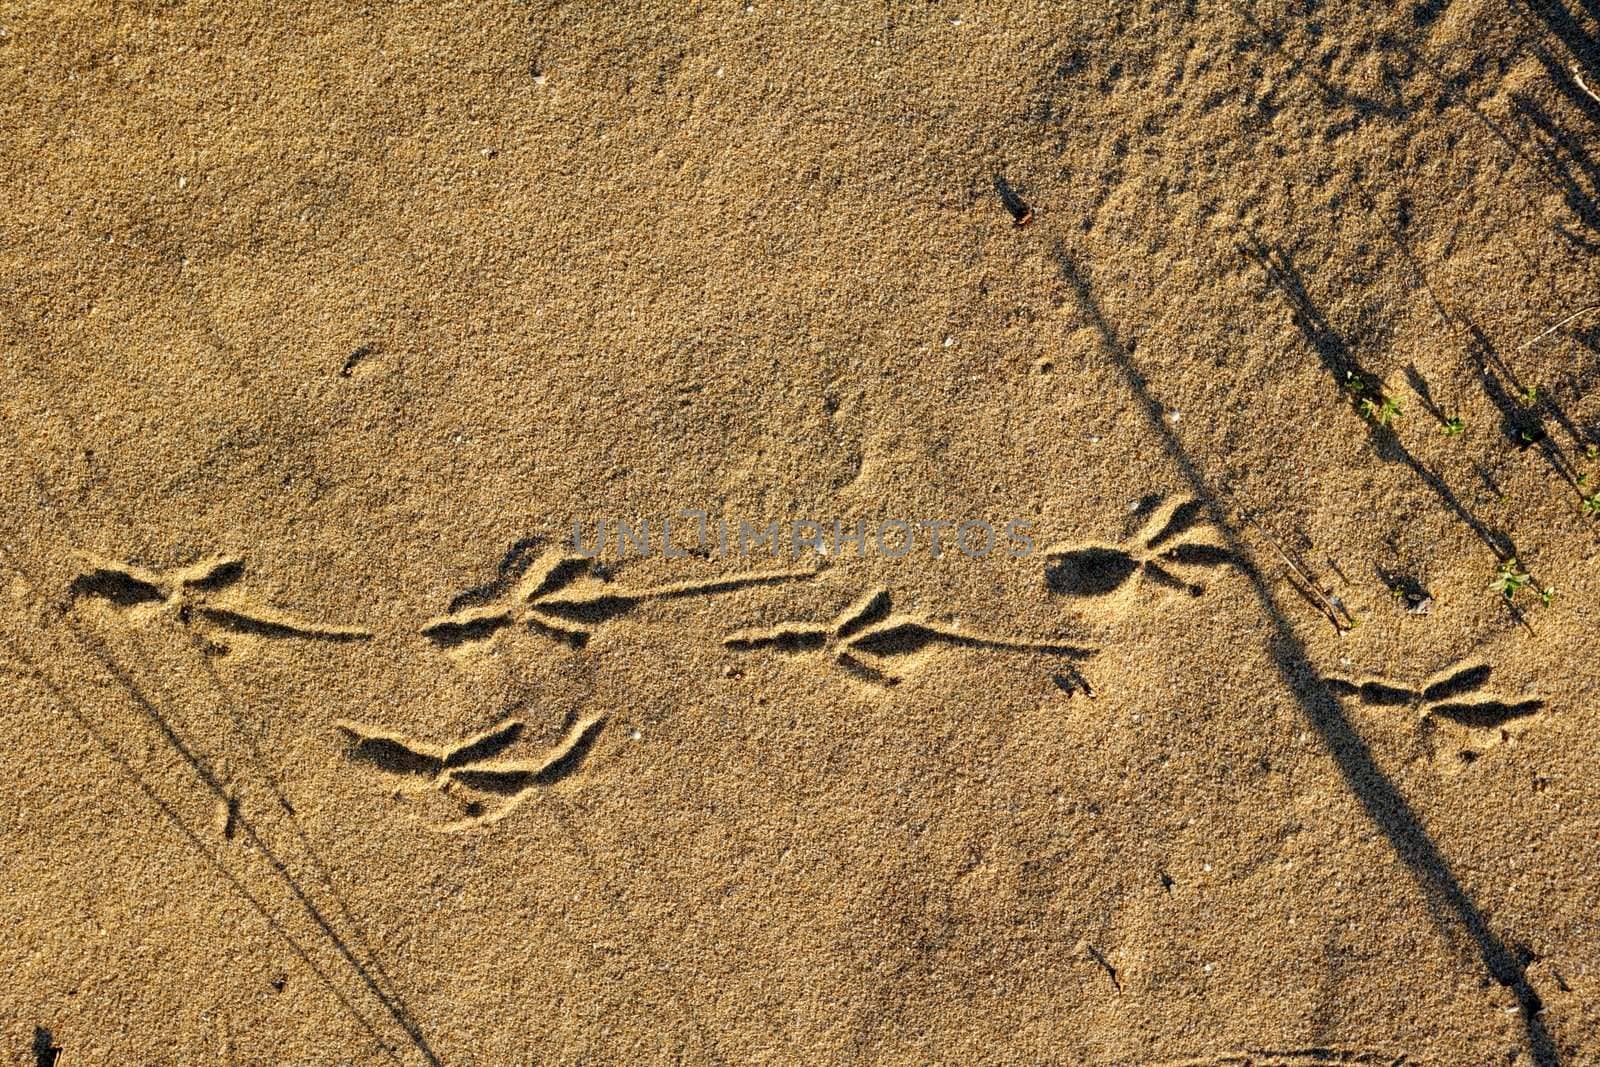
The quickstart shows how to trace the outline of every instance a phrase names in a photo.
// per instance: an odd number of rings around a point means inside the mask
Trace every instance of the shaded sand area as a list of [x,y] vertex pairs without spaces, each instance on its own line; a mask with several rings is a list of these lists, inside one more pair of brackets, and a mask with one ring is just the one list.
[[[716,1064],[1539,1065],[1600,1063],[1600,792],[1596,786],[1600,580],[1600,233],[1600,10],[1586,0],[797,5],[737,1],[692,5],[488,3],[285,8],[22,3],[0,11],[0,269],[0,590],[1,823],[0,1062],[11,1064]],[[741,554],[716,539],[742,523],[781,538]],[[650,552],[619,552],[617,523],[652,522]],[[611,534],[595,558],[573,551],[573,522]],[[802,519],[827,529],[793,551]]]

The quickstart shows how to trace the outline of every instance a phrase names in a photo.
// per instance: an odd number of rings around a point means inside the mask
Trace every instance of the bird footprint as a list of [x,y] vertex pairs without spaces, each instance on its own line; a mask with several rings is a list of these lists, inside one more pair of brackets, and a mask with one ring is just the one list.
[[1458,698],[1480,691],[1488,680],[1492,669],[1488,664],[1476,664],[1438,675],[1419,689],[1377,678],[1354,680],[1332,677],[1327,679],[1327,684],[1342,696],[1353,696],[1368,705],[1420,707],[1424,713],[1474,729],[1490,729],[1533,714],[1543,707],[1543,700],[1531,699],[1513,703],[1491,697],[1465,701]]
[[1080,659],[1092,657],[1097,650],[1072,645],[988,636],[968,632],[954,626],[905,615],[891,614],[892,604],[888,592],[878,588],[859,599],[829,622],[790,621],[768,629],[739,631],[726,637],[723,645],[738,652],[769,648],[792,653],[814,652],[823,654],[860,679],[883,686],[896,685],[901,679],[887,671],[887,660],[913,655],[936,645],[1005,651],[1031,652]]
[[504,761],[496,759],[522,736],[526,723],[514,717],[452,746],[437,746],[348,721],[336,724],[348,741],[347,758],[401,780],[400,791],[436,793],[456,803],[461,817],[433,825],[434,829],[450,833],[492,823],[505,817],[533,793],[560,782],[575,772],[586,758],[605,722],[604,715],[574,721],[556,746],[534,761]]
[[[244,563],[235,557],[216,557],[185,567],[160,572],[122,563],[96,563],[72,581],[68,592],[72,600],[87,598],[100,600],[139,619],[162,616],[175,619],[180,625],[205,635],[218,630],[261,637],[341,642],[371,639],[371,632],[360,628],[311,622],[248,603],[231,590],[244,575]],[[227,652],[227,646],[210,639],[207,647],[216,652]]]
[[440,648],[452,649],[486,640],[501,630],[519,624],[574,647],[583,648],[598,625],[628,613],[649,602],[718,594],[758,586],[812,578],[815,570],[752,572],[715,579],[633,587],[601,579],[592,559],[552,552],[535,561],[514,585],[492,602],[457,609],[426,624],[420,632]]
[[1205,587],[1183,576],[1193,568],[1211,568],[1237,563],[1237,556],[1226,548],[1188,536],[1190,532],[1205,525],[1203,500],[1189,499],[1156,511],[1134,536],[1120,545],[1094,544],[1048,551],[1045,578],[1048,588],[1058,595],[1089,598],[1108,596],[1137,580],[1147,579],[1159,586],[1199,596],[1205,592]]

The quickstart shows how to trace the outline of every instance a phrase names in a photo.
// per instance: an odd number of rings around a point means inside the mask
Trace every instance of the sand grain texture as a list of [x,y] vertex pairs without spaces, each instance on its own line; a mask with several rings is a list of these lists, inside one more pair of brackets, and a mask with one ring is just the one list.
[[[1580,506],[1600,481],[1600,315],[1543,330],[1599,299],[1600,11],[1582,0],[787,5],[695,5],[79,6],[24,2],[0,12],[0,274],[3,725],[0,1063],[102,1064],[1578,1064],[1600,1062],[1600,796],[1595,788],[1600,522]],[[885,557],[566,559],[573,519],[657,517],[690,508],[737,520],[1026,519],[1038,553]],[[1503,568],[1528,579],[1509,601],[1489,586]]]

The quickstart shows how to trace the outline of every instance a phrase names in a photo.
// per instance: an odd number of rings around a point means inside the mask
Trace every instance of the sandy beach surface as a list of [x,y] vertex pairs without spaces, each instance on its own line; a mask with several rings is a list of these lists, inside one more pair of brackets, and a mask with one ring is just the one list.
[[0,891],[0,1063],[36,1067],[112,1064],[1022,1064],[1250,1067],[1600,1065],[1600,679],[1600,7],[1589,0],[1210,0],[798,3],[57,4],[0,7],[0,516]]

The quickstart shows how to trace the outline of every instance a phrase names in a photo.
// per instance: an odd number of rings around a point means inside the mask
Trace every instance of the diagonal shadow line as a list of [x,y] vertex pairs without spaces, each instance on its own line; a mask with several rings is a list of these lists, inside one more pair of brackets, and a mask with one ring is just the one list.
[[[1579,17],[1568,10],[1564,0],[1523,0],[1522,5],[1530,19],[1536,19],[1571,52],[1573,58],[1590,71],[1600,70],[1600,38],[1583,27]],[[1591,18],[1600,19],[1600,12],[1590,0],[1584,0]]]
[[[1297,270],[1284,251],[1275,251],[1252,235],[1243,244],[1244,251],[1260,266],[1270,282],[1289,303],[1294,322],[1338,387],[1343,389],[1348,382],[1357,382],[1369,394],[1378,395],[1381,385],[1376,377],[1361,366],[1348,342],[1326,318],[1309,295]],[[1501,562],[1517,555],[1515,546],[1506,534],[1488,527],[1462,503],[1442,476],[1413,455],[1393,430],[1371,418],[1362,418],[1371,446],[1380,459],[1403,464],[1434,493],[1443,505],[1466,525]]]
[[[1285,688],[1294,696],[1307,722],[1319,732],[1346,784],[1429,899],[1467,934],[1492,978],[1513,991],[1520,1008],[1529,1049],[1536,1067],[1558,1067],[1560,1061],[1554,1043],[1541,1018],[1542,1003],[1527,979],[1525,966],[1493,930],[1401,793],[1376,764],[1369,747],[1348,721],[1335,697],[1324,684],[1304,684],[1303,679],[1321,679],[1304,644],[1278,608],[1259,567],[1245,570],[1253,592],[1273,629],[1271,655]],[[1102,311],[1085,276],[1059,241],[1054,250],[1063,277],[1073,290],[1081,310],[1100,337],[1102,350],[1118,369],[1150,427],[1196,497],[1203,500],[1227,545],[1243,558],[1249,558],[1249,549],[1209,490],[1205,476],[1163,417],[1163,407],[1150,394],[1144,377]]]
[[[1359,180],[1356,185],[1372,217],[1376,219],[1413,274],[1418,278],[1444,321],[1461,336],[1481,389],[1501,415],[1503,435],[1524,450],[1536,444],[1550,467],[1581,499],[1584,495],[1576,468],[1563,449],[1544,428],[1540,412],[1549,415],[1574,443],[1585,444],[1587,437],[1560,406],[1547,396],[1539,396],[1537,413],[1513,398],[1526,395],[1527,387],[1478,323],[1467,313],[1454,310],[1455,300],[1438,289],[1411,245],[1385,217]],[[1256,238],[1251,254],[1266,247]],[[1297,292],[1309,302],[1302,284]],[[1286,262],[1286,253],[1279,256]]]
[[[239,735],[245,739],[259,772],[263,775],[344,920],[349,923],[372,968],[383,983],[395,984],[382,966],[371,943],[338,889],[329,871],[312,846],[311,841],[250,731],[245,728],[236,699],[208,660],[198,637],[185,629],[190,645],[199,653],[202,666],[223,699],[228,714]],[[365,983],[432,1064],[440,1062],[427,1045],[404,1000],[397,992],[389,992],[362,971],[363,966],[316,910],[283,861],[262,840],[252,823],[240,817],[238,823],[284,878],[292,892],[313,915],[338,950],[350,960]],[[155,719],[158,725],[217,797],[226,802],[228,795],[224,784],[190,753],[158,711],[131,687],[131,677],[123,686]],[[36,492],[59,514],[62,510],[9,418],[2,423],[17,449]],[[79,630],[63,616],[77,646],[98,660],[116,678],[120,670],[102,642],[91,652]],[[37,588],[37,579],[23,570],[10,551],[0,549],[0,556],[30,584]],[[138,778],[139,784],[148,792],[149,786]]]
[[[292,872],[249,820],[240,814],[238,824],[327,941],[354,971],[358,978],[432,1067],[441,1067],[441,1062],[401,1003],[388,993],[335,929]],[[225,784],[193,748],[178,734],[168,718],[98,639],[85,634],[63,614],[61,620],[76,647],[99,665],[128,696],[202,782],[220,800],[226,802],[228,795]],[[40,588],[37,577],[16,560],[9,549],[0,549],[0,558],[36,590]],[[144,791],[156,798],[164,812],[172,810],[136,772],[134,777]],[[199,843],[207,859],[221,869],[226,870],[219,860]],[[73,715],[94,732],[86,715],[73,707]],[[35,664],[34,671],[58,695],[60,688],[49,682]],[[175,818],[188,837],[195,838],[192,830]],[[357,1015],[365,1027],[371,1028],[362,1016]],[[342,1004],[349,1001],[339,994]],[[107,744],[96,734],[103,747]]]
[[[355,933],[355,939],[366,953],[366,960],[383,981],[394,987],[395,983],[380,961],[371,941],[351,910],[326,864],[318,854],[287,795],[255,737],[243,720],[242,703],[224,682],[205,651],[205,644],[196,633],[184,626],[182,631],[198,654],[200,663],[218,692],[237,733],[250,748],[251,757],[299,840],[317,874],[338,908],[339,914]],[[42,499],[49,501],[58,515],[66,516],[66,511],[27,452],[11,419],[3,419],[3,429],[18,448],[18,455],[26,466],[35,489]],[[113,493],[109,499],[123,526],[135,525],[122,509],[122,502]],[[80,440],[82,435],[70,411],[62,410],[57,413],[66,421],[74,440]],[[83,544],[65,517],[60,521],[76,544]],[[34,375],[20,367],[13,381],[20,379],[37,382]],[[147,653],[135,632],[132,640],[142,653]],[[394,992],[395,1001],[407,1011],[404,999]]]
[[[152,786],[98,728],[88,714],[45,671],[9,632],[0,631],[0,640],[26,668],[29,677],[39,682],[57,704],[69,712],[101,748],[200,854],[265,921],[272,930],[280,936],[295,954],[330,991],[362,1029],[380,1045],[396,1062],[400,1062],[393,1047],[338,987],[293,935],[235,873],[229,869],[207,846],[204,840]],[[143,698],[135,692],[136,701]]]
[[403,997],[394,990],[395,982],[383,966],[370,940],[345,899],[339,892],[331,871],[319,855],[280,782],[256,739],[246,725],[242,711],[243,703],[222,678],[205,652],[199,637],[186,629],[182,631],[197,654],[203,669],[222,699],[227,713],[238,734],[244,738],[261,774],[305,852],[314,870],[332,897],[341,917],[352,929],[355,939],[365,952],[368,964],[382,981],[390,986],[389,994],[402,1011],[409,1016],[410,1011]]

